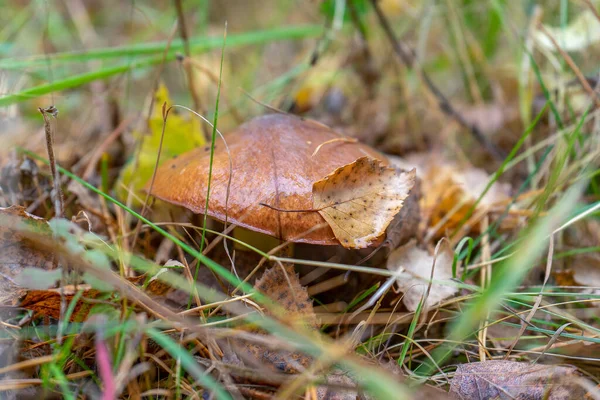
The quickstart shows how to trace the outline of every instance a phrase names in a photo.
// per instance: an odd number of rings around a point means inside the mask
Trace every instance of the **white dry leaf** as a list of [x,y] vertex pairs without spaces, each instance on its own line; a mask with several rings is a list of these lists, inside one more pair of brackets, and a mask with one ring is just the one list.
[[585,286],[600,287],[600,255],[596,253],[589,253],[587,254],[583,254],[575,257],[575,261],[572,267],[574,280],[579,284]]
[[432,286],[426,301],[426,307],[432,307],[441,301],[454,295],[458,290],[454,285],[441,283],[446,280],[449,284],[452,274],[453,252],[445,241],[440,247],[434,264],[434,256],[416,246],[415,240],[413,240],[407,244],[393,251],[387,261],[387,269],[400,272],[396,279],[399,290],[404,293],[403,302],[409,311],[415,311],[423,296],[426,292],[430,281],[432,268],[435,267]]
[[[481,195],[489,183],[491,178],[484,170],[476,168],[462,170],[453,177],[455,182],[461,187],[466,195],[470,197],[472,201],[476,201]],[[502,183],[495,181],[481,200],[480,204],[486,206],[491,206],[496,203],[504,201],[509,198],[510,190],[510,185],[507,183]]]
[[567,26],[565,28],[543,25],[544,29],[536,30],[534,36],[537,45],[546,50],[554,52],[558,50],[548,36],[549,35],[553,38],[564,51],[581,51],[600,40],[600,22],[591,10],[585,10]]

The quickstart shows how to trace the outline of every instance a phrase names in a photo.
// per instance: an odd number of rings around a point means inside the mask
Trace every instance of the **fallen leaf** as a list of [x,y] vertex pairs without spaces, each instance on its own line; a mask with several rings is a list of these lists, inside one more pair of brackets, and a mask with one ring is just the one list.
[[[38,249],[36,243],[23,234],[24,229],[44,235],[59,235],[64,244],[81,252],[81,257],[97,266],[110,269],[110,261],[104,253],[98,250],[86,250],[79,242],[79,237],[69,230],[78,227],[67,220],[55,219],[50,222],[26,212],[24,208],[19,206],[14,206],[7,208],[0,208],[0,246],[3,250],[0,254],[0,305],[24,308],[33,311],[35,316],[60,317],[61,301],[61,289],[55,287],[63,271],[59,268],[54,270],[54,254]],[[75,306],[75,310],[71,317],[71,321],[84,321],[94,305],[86,299],[97,299],[102,296],[111,296],[113,287],[90,275],[84,274],[83,278],[86,284],[66,285],[63,289],[64,299],[69,303],[78,291],[83,290],[82,296]],[[166,294],[172,288],[165,283],[149,277],[145,290],[149,293],[158,296]],[[143,275],[129,279],[131,283],[143,285],[148,277]],[[106,308],[107,304],[101,304]]]
[[299,279],[298,275],[295,271],[293,265],[288,264],[284,264],[285,272],[281,266],[277,265],[265,271],[261,278],[256,281],[255,288],[268,296],[275,301],[286,311],[285,318],[296,323],[301,323],[314,329],[318,327],[311,300],[308,295],[306,288],[301,285]]
[[577,399],[583,398],[586,392],[577,382],[579,375],[575,367],[565,366],[556,366],[533,364],[524,362],[502,361],[487,361],[462,364],[459,365],[451,383],[450,392],[462,399],[517,399],[542,400]]
[[581,51],[600,40],[600,22],[594,13],[590,10],[585,10],[576,17],[570,24],[565,27],[554,27],[547,25],[543,25],[543,29],[539,29],[534,32],[534,37],[537,45],[545,49],[554,52],[558,50],[544,31],[546,31],[561,47],[564,51]]
[[[132,196],[132,204],[138,206],[142,203],[137,199],[144,199],[145,195],[141,190],[151,178],[153,174],[160,145],[163,127],[162,106],[166,103],[167,107],[172,104],[167,87],[161,84],[154,95],[154,102],[152,114],[149,123],[149,135],[145,136],[137,157],[134,155],[121,171],[115,186],[115,191],[119,200],[126,201],[129,196],[129,190],[133,190],[137,197]],[[161,164],[185,152],[205,144],[200,121],[194,117],[184,118],[177,109],[172,109],[169,113],[166,123],[165,131],[161,151]],[[143,134],[136,132],[135,135],[140,141]]]
[[[510,200],[511,187],[509,183],[494,182],[486,193],[482,195],[491,179],[490,175],[484,170],[472,167],[463,167],[444,159],[439,155],[423,154],[417,154],[406,160],[393,159],[393,164],[408,169],[416,166],[421,184],[421,194],[420,203],[423,221],[427,221],[427,228],[436,228],[431,234],[433,239],[443,237],[448,233],[454,231],[467,215],[477,200],[481,197],[472,215],[479,216],[492,213],[499,214],[504,211]],[[502,221],[500,228],[506,229],[519,224],[520,216],[514,216],[509,213]],[[479,232],[480,227],[477,222],[469,226],[472,231]]]
[[391,167],[383,166],[379,160],[367,157],[361,157],[355,161],[339,168],[323,179],[313,184],[313,206],[330,225],[336,237],[345,248],[363,248],[367,247],[384,234],[385,230],[394,217],[401,209],[404,201],[414,185],[416,172],[413,170],[407,173]]
[[48,271],[53,268],[53,255],[38,249],[32,241],[25,237],[20,231],[19,224],[24,224],[42,233],[50,234],[50,229],[46,221],[26,212],[25,208],[20,206],[14,206],[6,208],[0,208],[0,246],[1,250],[0,255],[0,305],[13,305],[23,295],[24,291],[14,279],[26,268],[35,268],[39,270]]
[[[292,265],[284,265],[285,272],[281,266],[277,265],[266,271],[260,279],[256,281],[255,287],[275,301],[286,311],[283,322],[287,322],[296,327],[300,325],[316,330],[318,326],[312,303],[307,293],[306,288],[300,285],[299,279]],[[303,368],[307,368],[312,362],[312,358],[302,353],[282,350],[274,350],[253,342],[245,342],[243,346],[243,352],[247,355],[276,371],[288,373],[297,373]]]
[[[60,319],[61,299],[60,289],[50,289],[46,290],[29,290],[19,302],[18,306],[33,311],[34,317],[41,316],[51,317],[56,319]],[[90,287],[90,285],[80,285],[76,286],[70,285],[65,288],[64,298],[67,304],[71,302],[75,294],[79,290],[83,290],[82,296],[77,302],[70,319],[73,322],[82,322],[86,320],[92,308],[95,304],[88,302],[87,299],[96,299],[101,293],[97,290]]]
[[392,271],[402,271],[396,279],[399,290],[404,293],[403,302],[409,311],[415,311],[428,287],[432,270],[434,266],[433,279],[437,283],[432,283],[430,292],[425,303],[427,307],[432,307],[441,301],[454,295],[457,291],[456,287],[439,283],[441,281],[449,281],[452,277],[453,252],[445,241],[441,246],[434,263],[434,256],[416,246],[416,242],[412,240],[407,244],[393,251],[390,255],[387,262],[387,268]]

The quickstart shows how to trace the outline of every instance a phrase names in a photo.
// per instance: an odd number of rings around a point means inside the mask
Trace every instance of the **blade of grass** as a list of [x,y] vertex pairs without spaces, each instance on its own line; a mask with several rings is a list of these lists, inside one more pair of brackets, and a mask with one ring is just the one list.
[[527,137],[532,133],[535,127],[536,127],[545,111],[547,103],[538,114],[532,123],[525,130],[517,142],[513,147],[508,155],[494,174],[478,198],[470,208],[469,210],[462,219],[455,230],[451,233],[450,238],[457,234],[472,215],[476,208],[493,185],[505,171],[507,165],[516,155],[519,150],[525,142]]
[[[214,158],[215,147],[217,132],[217,127],[219,111],[219,104],[221,89],[224,55],[227,36],[227,23],[225,27],[222,45],[220,63],[219,78],[217,88],[217,95],[215,103],[215,109],[212,126],[210,153],[209,167],[205,205],[206,212],[204,213],[202,234],[200,246],[200,253],[204,250],[207,220],[208,215],[210,194],[212,178]],[[196,266],[194,277],[194,280],[197,280],[199,270],[199,266]],[[188,309],[191,304],[191,296],[188,303]],[[226,210],[227,206],[228,199],[226,199]]]
[[[135,57],[155,55],[161,55],[167,45],[167,40],[153,43],[143,43],[134,45],[93,49],[82,52],[65,52],[46,55],[36,55],[23,60],[7,59],[0,61],[0,69],[25,69],[45,65],[48,59],[51,63],[64,62],[80,62],[108,60],[121,57]],[[321,36],[323,29],[321,25],[304,25],[302,26],[295,26],[235,34],[230,35],[229,42],[230,47],[269,42],[279,40],[290,40]],[[219,37],[199,37],[190,39],[190,49],[193,54],[203,53],[220,47],[223,40]],[[173,55],[183,50],[184,46],[181,39],[175,39],[171,42],[169,53]]]
[[[125,205],[69,171],[57,165],[60,172],[71,179],[75,180],[88,189],[132,215],[151,227],[166,238],[172,241],[186,251],[190,255],[196,258],[202,263],[233,285],[238,286],[247,293],[256,293],[257,297],[262,297],[252,286],[239,280],[236,276],[226,269],[201,253],[191,247],[165,230],[155,225],[149,220]],[[19,150],[42,163],[48,164],[48,160],[34,153],[24,149]]]
[[185,348],[180,347],[177,343],[170,338],[154,328],[146,329],[146,334],[151,338],[172,356],[173,358],[181,360],[181,365],[197,380],[205,387],[212,391],[216,398],[226,400],[232,399],[231,395],[223,389],[221,385],[213,379],[211,375],[207,373],[201,368],[199,363],[187,352]]
[[[123,73],[137,69],[141,69],[176,59],[177,53],[171,49],[165,57],[161,54],[140,60],[136,60],[112,67],[104,68],[95,71],[83,73],[49,83],[40,85],[26,89],[20,92],[0,97],[0,107],[6,106],[38,97],[50,93],[73,88],[98,80],[105,79]],[[313,36],[320,32],[315,26],[302,29],[294,30],[262,31],[257,34],[241,34],[229,39],[229,48],[237,46],[262,43],[275,40],[292,39]],[[220,42],[212,41],[205,42],[195,48],[196,52],[204,52],[216,48]],[[164,46],[158,47],[158,51],[154,51],[155,47],[152,47],[153,52],[164,51]],[[4,68],[0,63],[0,68]],[[272,35],[267,33],[275,33]]]
[[[512,257],[505,261],[497,269],[490,285],[461,316],[453,325],[449,337],[450,341],[461,342],[474,333],[473,330],[481,319],[498,307],[507,292],[512,291],[522,280],[544,249],[548,241],[548,232],[553,232],[555,228],[562,225],[562,221],[566,219],[575,206],[583,191],[585,182],[572,186],[555,207],[549,211],[548,215],[540,219],[522,234],[523,239]],[[439,366],[450,356],[456,345],[447,343],[437,349],[431,354]],[[414,371],[420,375],[427,376],[434,372],[435,367],[429,363],[424,363]]]

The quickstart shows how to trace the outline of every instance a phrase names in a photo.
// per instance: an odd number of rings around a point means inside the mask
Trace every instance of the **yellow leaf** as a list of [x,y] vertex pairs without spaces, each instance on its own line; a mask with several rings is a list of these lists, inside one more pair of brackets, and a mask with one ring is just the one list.
[[382,235],[394,216],[399,212],[415,181],[415,170],[404,172],[391,167],[382,166],[380,161],[369,157],[362,157],[353,162],[341,167],[323,179],[314,183],[313,188],[313,206],[330,225],[336,237],[345,248],[365,248]]
[[[133,132],[143,142],[138,157],[134,155],[121,171],[115,187],[117,198],[122,201],[126,201],[129,196],[129,190],[133,191],[132,205],[140,206],[145,196],[141,188],[151,179],[155,166],[161,138],[163,126],[162,108],[165,103],[170,107],[171,103],[167,89],[162,83],[154,94],[154,107],[149,123],[149,129],[150,133],[142,138],[142,133]],[[177,108],[171,110],[167,118],[161,155],[160,164],[163,162],[195,148],[204,145],[205,141],[199,120],[190,115],[181,115]]]

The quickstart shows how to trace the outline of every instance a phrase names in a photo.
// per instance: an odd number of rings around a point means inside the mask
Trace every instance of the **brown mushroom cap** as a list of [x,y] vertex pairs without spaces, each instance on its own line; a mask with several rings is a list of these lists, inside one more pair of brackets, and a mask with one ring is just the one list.
[[[310,210],[313,206],[312,190],[313,183],[323,178],[338,168],[366,155],[387,162],[386,157],[364,144],[339,140],[323,145],[313,157],[313,152],[323,143],[344,137],[319,123],[284,114],[271,114],[255,118],[240,126],[225,137],[229,147],[233,166],[231,184],[227,205],[226,200],[230,169],[229,156],[222,141],[216,141],[208,211],[208,215],[224,222],[227,207],[227,221],[236,225],[273,236],[283,240],[326,245],[339,244],[329,225],[302,236],[312,228],[326,222],[318,212],[280,212],[259,204],[264,203],[285,210]],[[210,160],[210,147],[198,148],[176,158],[166,161],[158,169],[151,194],[166,202],[186,207],[196,213],[204,213],[205,209]]]

